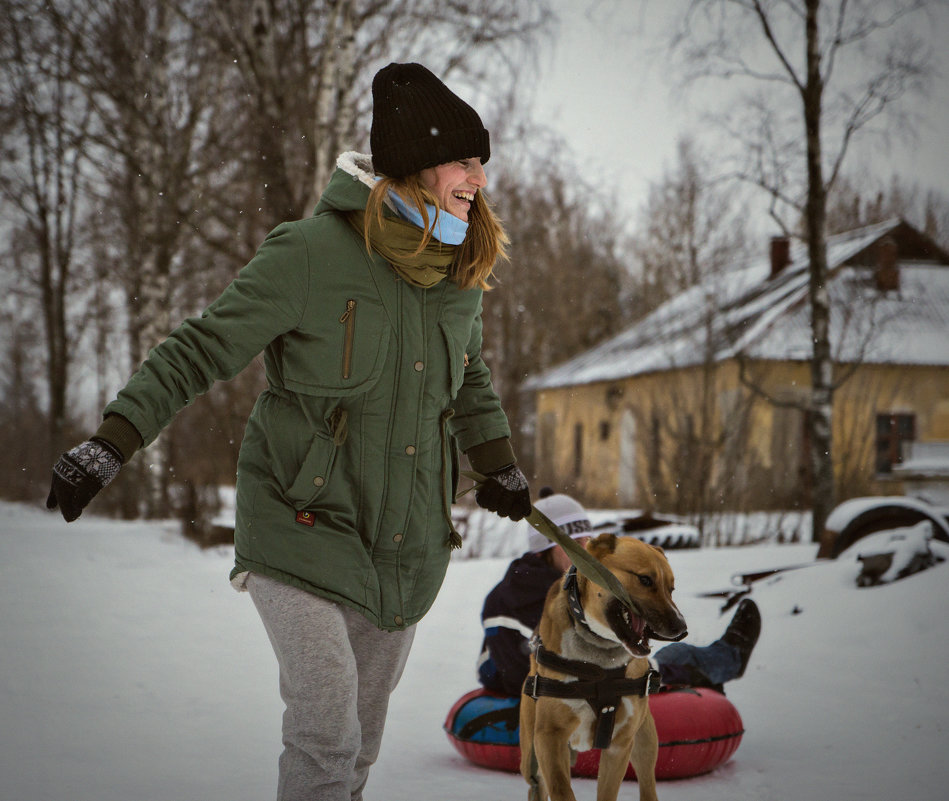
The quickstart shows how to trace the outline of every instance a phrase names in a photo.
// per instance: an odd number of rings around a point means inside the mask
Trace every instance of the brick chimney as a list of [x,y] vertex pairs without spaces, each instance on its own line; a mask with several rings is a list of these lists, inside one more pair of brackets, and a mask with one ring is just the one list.
[[887,236],[878,243],[876,249],[877,263],[875,271],[875,277],[877,289],[883,292],[900,290],[900,276],[897,262],[898,250],[895,240],[891,237]]
[[790,262],[790,239],[786,236],[777,236],[771,238],[770,245],[770,261],[771,265],[770,278],[773,278],[780,274],[783,270]]

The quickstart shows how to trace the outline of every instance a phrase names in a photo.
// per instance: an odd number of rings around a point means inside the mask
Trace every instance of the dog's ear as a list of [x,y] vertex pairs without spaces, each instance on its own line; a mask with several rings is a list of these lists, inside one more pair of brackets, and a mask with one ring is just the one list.
[[651,545],[650,547],[651,547],[657,551],[664,556],[665,556],[664,550],[659,546],[655,545]]
[[586,546],[587,551],[596,558],[601,560],[605,556],[614,552],[617,545],[617,535],[612,533],[603,533],[588,542]]

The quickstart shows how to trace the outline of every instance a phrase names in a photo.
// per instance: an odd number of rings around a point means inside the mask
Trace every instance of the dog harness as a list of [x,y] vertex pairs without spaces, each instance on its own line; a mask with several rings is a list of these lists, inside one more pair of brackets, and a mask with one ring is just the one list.
[[616,711],[624,696],[646,697],[660,689],[660,673],[651,668],[640,678],[632,679],[625,676],[626,666],[606,669],[589,662],[567,659],[544,648],[537,637],[531,644],[537,663],[556,671],[576,676],[578,680],[566,682],[537,675],[528,675],[523,688],[523,693],[535,699],[542,696],[570,699],[582,699],[588,702],[596,715],[594,747],[599,749],[608,748],[611,742],[615,723]]

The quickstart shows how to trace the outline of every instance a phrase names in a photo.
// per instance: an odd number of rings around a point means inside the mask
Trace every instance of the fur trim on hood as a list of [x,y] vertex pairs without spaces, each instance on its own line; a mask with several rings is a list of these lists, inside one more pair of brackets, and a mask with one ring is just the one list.
[[339,155],[335,166],[358,179],[371,189],[377,180],[372,165],[371,155],[363,154],[356,151],[348,151]]

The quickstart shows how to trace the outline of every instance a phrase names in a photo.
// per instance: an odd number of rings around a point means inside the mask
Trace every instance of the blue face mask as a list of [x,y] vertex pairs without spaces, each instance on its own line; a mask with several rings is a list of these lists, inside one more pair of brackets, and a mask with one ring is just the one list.
[[[439,212],[436,220],[436,211],[434,206],[426,203],[426,209],[429,216],[429,225],[434,219],[436,221],[432,232],[433,237],[444,244],[453,245],[460,245],[464,240],[468,227],[468,223],[444,211]],[[416,207],[408,205],[396,192],[389,190],[389,198],[397,212],[402,218],[424,229],[424,221],[421,213]]]

